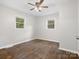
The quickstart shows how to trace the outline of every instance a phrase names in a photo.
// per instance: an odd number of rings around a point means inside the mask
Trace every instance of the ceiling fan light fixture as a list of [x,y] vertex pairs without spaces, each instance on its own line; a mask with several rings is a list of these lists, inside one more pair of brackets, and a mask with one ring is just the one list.
[[38,11],[38,9],[39,8],[35,7],[35,10]]
[[33,6],[35,7],[29,10],[33,11],[31,10],[36,10],[38,12],[42,12],[40,11],[44,8],[48,8],[48,6],[44,6],[41,4],[45,1],[43,0],[36,0],[35,4],[29,3],[28,4]]
[[39,6],[39,10],[42,10],[41,6],[40,8]]
[[42,8],[41,7],[37,8],[39,7],[35,7],[35,10],[38,12],[42,10]]

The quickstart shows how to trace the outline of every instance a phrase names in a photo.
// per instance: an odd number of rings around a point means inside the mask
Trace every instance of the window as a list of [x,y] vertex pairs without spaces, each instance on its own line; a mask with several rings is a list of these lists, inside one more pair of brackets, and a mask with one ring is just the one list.
[[54,22],[55,24],[54,20],[48,20],[48,29],[54,29],[55,25]]
[[24,28],[24,19],[17,17],[16,18],[16,28]]

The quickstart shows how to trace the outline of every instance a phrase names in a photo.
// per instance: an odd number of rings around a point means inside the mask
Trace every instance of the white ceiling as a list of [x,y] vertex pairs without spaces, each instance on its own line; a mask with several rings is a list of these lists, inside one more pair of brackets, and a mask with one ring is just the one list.
[[57,12],[57,8],[58,4],[69,2],[71,0],[44,0],[43,5],[45,5],[49,6],[49,8],[43,9],[42,8],[42,12],[37,12],[34,10],[32,11],[28,10],[32,8],[32,6],[27,4],[27,3],[31,2],[29,3],[33,3],[37,0],[0,0],[0,4],[4,5],[5,6],[9,7],[13,9],[15,9],[19,11],[25,12],[25,13],[34,15],[38,16],[42,15],[46,15],[50,14],[55,13]]

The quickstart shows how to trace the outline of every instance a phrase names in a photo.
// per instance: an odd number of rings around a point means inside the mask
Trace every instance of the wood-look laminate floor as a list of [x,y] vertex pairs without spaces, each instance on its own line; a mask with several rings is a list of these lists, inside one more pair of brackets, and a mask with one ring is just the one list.
[[[10,48],[5,49],[1,49],[0,52],[0,59],[78,59],[76,58],[77,56],[77,54],[65,51],[59,50],[58,47],[59,49],[59,44],[60,43],[56,42],[47,41],[45,40],[36,39],[34,40],[20,44],[14,46]],[[71,58],[73,57],[69,57],[72,55],[76,57]]]

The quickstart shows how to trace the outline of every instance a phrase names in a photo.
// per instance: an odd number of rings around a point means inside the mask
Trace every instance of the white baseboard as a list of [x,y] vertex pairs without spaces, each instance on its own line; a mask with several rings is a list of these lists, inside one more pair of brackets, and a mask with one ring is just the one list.
[[69,49],[62,48],[59,48],[59,49],[67,51],[74,53],[77,53],[79,56],[79,52],[78,51],[74,51]]
[[30,41],[32,39],[28,39],[30,40],[27,40],[19,42],[14,43],[1,47],[0,48],[1,49],[5,48],[9,48],[14,46],[18,44],[19,44]]

